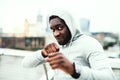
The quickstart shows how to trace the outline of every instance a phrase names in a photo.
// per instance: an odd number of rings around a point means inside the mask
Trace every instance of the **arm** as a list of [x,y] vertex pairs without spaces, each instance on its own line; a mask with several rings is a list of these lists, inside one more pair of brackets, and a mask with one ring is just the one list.
[[[75,64],[75,69],[77,73],[80,73],[80,78],[79,76],[78,80],[115,80],[115,77],[108,61],[107,57],[106,57],[103,49],[100,43],[95,39],[90,37],[84,36],[82,37],[84,37],[82,41],[78,47],[78,49],[80,45],[84,45],[83,49],[80,49],[84,51],[83,55],[84,53],[83,57],[86,63],[88,63],[89,66],[84,66],[84,64],[80,64],[82,63],[78,60],[74,60]],[[78,55],[78,59],[80,58]],[[82,53],[77,53],[80,54]]]
[[63,71],[68,74],[72,75],[74,72],[74,67],[73,63],[68,60],[61,52],[56,52],[52,53],[47,55],[49,56],[45,59],[47,63],[48,61],[52,69],[59,69]]
[[49,62],[52,69],[59,69],[70,75],[74,78],[78,80],[115,80],[115,78],[112,71],[110,66],[109,65],[107,61],[107,59],[103,53],[95,52],[97,53],[91,53],[88,58],[89,61],[88,61],[90,65],[90,67],[86,66],[80,65],[80,62],[79,61],[75,61],[74,64],[69,61],[62,53],[59,52],[55,53],[57,52],[53,53],[52,53],[48,55],[48,58],[46,58],[46,61]]
[[103,53],[98,52],[94,52],[90,54],[88,58],[90,66],[90,67],[80,65],[77,61],[75,64],[75,68],[78,74],[79,72],[81,74],[78,80],[80,79],[81,80],[115,80],[115,78],[113,74],[112,70],[107,61],[107,59]]
[[27,56],[26,55],[22,62],[22,65],[25,67],[35,67],[43,63],[45,63],[45,58],[47,58],[48,54],[52,53],[53,52],[59,51],[59,47],[54,43],[53,43],[46,45],[44,49],[43,50],[39,50],[35,52],[30,52],[32,53]]
[[41,50],[37,50],[39,51],[33,52],[30,54],[26,56],[25,57],[22,62],[22,66],[27,67],[31,68],[29,67],[35,67],[43,63],[45,63],[45,61],[43,55],[41,54]]
[[[95,44],[96,48],[95,46],[92,51],[91,48],[89,52],[89,49],[86,50],[86,53],[91,52],[86,56],[86,59],[89,64],[89,66],[84,66],[79,62],[81,61],[77,60],[74,61],[75,65],[73,65],[73,63],[68,60],[62,53],[58,52],[54,52],[47,55],[48,57],[45,59],[47,63],[48,61],[52,69],[59,69],[72,76],[73,78],[77,78],[77,80],[115,80],[115,78],[111,68],[108,62],[106,57],[105,56],[101,47],[96,45]],[[77,75],[79,76],[76,76]]]

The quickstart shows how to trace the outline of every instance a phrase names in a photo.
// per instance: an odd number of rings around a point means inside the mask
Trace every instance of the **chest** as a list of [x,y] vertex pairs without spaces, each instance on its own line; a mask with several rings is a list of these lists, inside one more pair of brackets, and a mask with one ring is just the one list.
[[63,53],[65,57],[72,62],[76,62],[81,65],[85,66],[89,66],[89,63],[86,56],[86,51],[79,46],[72,46],[74,47],[69,47],[61,49],[62,55]]

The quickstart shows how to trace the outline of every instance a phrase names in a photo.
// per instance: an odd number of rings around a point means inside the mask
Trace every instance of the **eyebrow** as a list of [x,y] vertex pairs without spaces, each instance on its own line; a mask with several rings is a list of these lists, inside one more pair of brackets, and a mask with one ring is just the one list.
[[[55,27],[60,25],[62,24],[58,24],[54,26],[52,27]],[[53,28],[51,27],[50,27],[51,29]]]

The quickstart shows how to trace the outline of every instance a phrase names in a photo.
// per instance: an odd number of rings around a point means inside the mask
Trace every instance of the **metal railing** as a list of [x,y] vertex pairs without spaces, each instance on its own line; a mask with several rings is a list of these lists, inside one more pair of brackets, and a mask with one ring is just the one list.
[[[12,65],[14,65],[15,61],[17,65],[17,67],[16,67],[13,66],[14,68],[19,68],[22,70],[25,70],[25,71],[19,72],[18,73],[22,73],[21,74],[19,75],[25,74],[22,76],[27,76],[33,78],[34,77],[32,77],[34,72],[35,75],[33,76],[37,77],[36,80],[51,80],[52,78],[51,79],[52,72],[48,69],[46,64],[41,65],[43,66],[39,66],[36,68],[32,69],[28,69],[26,70],[25,69],[23,68],[18,67],[18,66],[22,65],[19,63],[21,63],[20,61],[25,57],[23,56],[29,55],[29,51],[18,50],[6,49],[0,49],[0,66],[1,64],[0,69],[1,71],[0,72],[1,77],[3,74],[7,74],[6,73],[3,73],[2,75],[2,71],[4,71],[4,70],[1,69],[5,69],[5,70],[5,72],[7,72],[7,70],[9,74],[11,75],[11,73],[9,73],[10,72],[15,71],[15,70],[17,71],[17,69],[14,70],[12,67]],[[109,61],[112,68],[117,78],[117,80],[120,80],[120,59],[110,58],[109,57]],[[4,80],[11,80],[9,79],[1,79]],[[18,79],[11,79],[14,80],[20,80]],[[5,65],[5,60],[6,61],[9,61],[7,62],[6,63]],[[14,63],[10,63],[10,61],[12,62]],[[25,72],[27,73],[23,73],[21,72]],[[24,79],[23,79],[19,78],[22,80],[24,80]],[[27,79],[29,80],[31,79],[29,78]],[[14,76],[17,74],[12,75]],[[5,68],[8,67],[8,69]],[[9,70],[11,70],[13,71],[9,71]],[[4,60],[3,62],[1,61]],[[26,72],[27,71],[28,71],[28,73]],[[28,74],[31,73],[33,74]],[[17,61],[18,59],[18,63]],[[9,68],[10,66],[11,68]],[[16,73],[17,73],[16,71],[15,74]],[[8,76],[10,77],[12,76]],[[27,80],[26,78],[25,80],[26,80]],[[30,80],[34,80],[32,79]],[[8,59],[10,60],[7,60]]]

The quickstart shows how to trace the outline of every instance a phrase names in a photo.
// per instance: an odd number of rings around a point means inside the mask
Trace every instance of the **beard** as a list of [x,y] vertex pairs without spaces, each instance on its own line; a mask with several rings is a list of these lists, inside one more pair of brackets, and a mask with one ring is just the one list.
[[68,40],[64,40],[62,41],[58,41],[59,46],[60,45],[64,45],[68,43],[70,41]]
[[66,44],[62,42],[58,42],[59,45],[64,45]]

